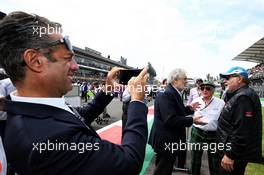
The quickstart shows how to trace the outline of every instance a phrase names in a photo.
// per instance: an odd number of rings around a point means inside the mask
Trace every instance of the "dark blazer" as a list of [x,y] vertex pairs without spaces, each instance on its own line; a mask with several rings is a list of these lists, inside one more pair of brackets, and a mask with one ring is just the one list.
[[138,102],[131,102],[128,111],[128,119],[121,145],[117,145],[101,139],[89,125],[103,110],[113,98],[100,92],[91,103],[81,108],[76,108],[79,112],[86,120],[86,124],[70,112],[52,106],[6,100],[7,121],[5,133],[4,144],[8,160],[15,169],[19,175],[68,175],[72,174],[77,175],[102,175],[111,174],[116,175],[133,174],[139,174],[143,163],[145,152],[145,147],[147,139],[147,123],[146,119],[147,113],[147,108],[145,104]]
[[173,146],[171,145],[180,141],[185,142],[186,138],[186,134],[185,127],[188,127],[192,125],[193,121],[192,117],[185,117],[188,115],[193,114],[189,107],[185,107],[183,103],[180,95],[173,86],[169,84],[166,89],[164,93],[159,93],[155,101],[154,112],[154,120],[150,135],[149,142],[148,142],[153,148],[156,153],[164,154],[165,153],[171,153],[171,149],[169,150],[167,146],[170,145],[170,149]]

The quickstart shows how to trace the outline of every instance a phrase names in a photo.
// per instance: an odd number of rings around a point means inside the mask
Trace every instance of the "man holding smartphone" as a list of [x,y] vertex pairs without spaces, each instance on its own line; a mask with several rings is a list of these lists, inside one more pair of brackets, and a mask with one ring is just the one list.
[[[40,37],[39,35],[34,35],[34,30],[38,24],[38,27],[55,26],[59,26],[59,24],[37,15],[33,15],[22,12],[13,12],[5,17],[0,23],[0,63],[6,71],[17,90],[5,99],[5,104],[4,109],[7,113],[7,123],[5,129],[4,147],[5,147],[7,158],[12,166],[18,174],[35,175],[35,174],[64,175],[76,174],[81,175],[91,174],[106,175],[104,174],[122,175],[127,174],[132,175],[139,174],[143,165],[147,135],[147,108],[143,101],[145,94],[144,88],[147,78],[147,68],[143,69],[138,76],[132,77],[128,83],[130,89],[131,99],[128,109],[128,118],[121,145],[117,145],[105,140],[102,140],[90,125],[93,120],[97,117],[110,102],[114,98],[111,89],[119,83],[115,82],[117,74],[122,68],[114,68],[108,72],[106,80],[106,86],[101,91],[97,93],[93,101],[82,107],[74,108],[66,104],[62,96],[72,89],[72,79],[75,72],[78,71],[78,65],[75,60],[72,46],[68,37],[63,37],[60,33],[44,34]],[[85,145],[85,150],[81,152],[79,149],[81,145]],[[52,149],[47,146],[52,144],[57,146]],[[142,91],[137,91],[138,87],[141,87]]]

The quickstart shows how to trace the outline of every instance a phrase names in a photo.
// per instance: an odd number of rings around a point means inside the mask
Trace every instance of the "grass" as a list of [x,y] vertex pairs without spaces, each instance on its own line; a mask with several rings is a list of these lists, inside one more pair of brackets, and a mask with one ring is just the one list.
[[[251,163],[250,162],[247,166],[246,170],[245,175],[263,175],[264,169],[264,164]],[[263,123],[262,128],[262,157],[264,157],[264,136],[263,138],[264,134],[264,116],[263,118],[264,114],[264,107],[262,107],[262,125]]]

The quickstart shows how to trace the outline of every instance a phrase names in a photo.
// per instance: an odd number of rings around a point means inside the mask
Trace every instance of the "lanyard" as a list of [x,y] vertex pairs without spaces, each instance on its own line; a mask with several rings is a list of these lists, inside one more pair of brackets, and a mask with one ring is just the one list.
[[206,108],[211,104],[214,99],[213,97],[212,97],[209,103],[206,105],[205,106],[202,110],[201,108],[200,111],[204,110]]

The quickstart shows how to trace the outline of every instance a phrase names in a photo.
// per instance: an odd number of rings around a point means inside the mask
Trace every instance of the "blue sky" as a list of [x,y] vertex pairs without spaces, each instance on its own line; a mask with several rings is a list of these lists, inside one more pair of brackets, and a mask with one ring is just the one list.
[[103,56],[111,55],[111,59],[117,60],[122,56],[128,59],[128,64],[135,67],[142,67],[149,61],[152,63],[158,74],[158,78],[165,78],[171,70],[175,68],[185,68],[189,77],[200,77],[205,78],[207,72],[215,76],[233,66],[242,66],[248,69],[256,64],[252,63],[231,61],[231,59],[260,39],[264,36],[264,0],[253,0],[249,1],[243,0],[139,0],[73,0],[64,1],[60,0],[56,1],[48,0],[44,1],[32,0],[1,0],[1,10],[8,13],[17,10],[21,10],[30,13],[35,13],[61,23],[63,27],[65,35],[69,35],[74,45],[83,48],[86,46],[101,52]]

